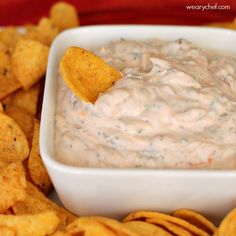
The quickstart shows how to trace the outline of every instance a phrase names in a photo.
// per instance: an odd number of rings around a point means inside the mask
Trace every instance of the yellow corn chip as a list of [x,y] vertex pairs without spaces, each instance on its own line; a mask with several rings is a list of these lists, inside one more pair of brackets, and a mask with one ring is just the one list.
[[146,219],[146,222],[157,225],[157,226],[161,227],[165,230],[169,231],[170,232],[174,235],[179,236],[195,236],[195,234],[191,234],[187,229],[183,228],[180,226],[173,224],[175,223],[169,222],[161,218],[156,217],[154,218],[150,218]]
[[29,24],[28,24],[24,26],[25,30],[25,33],[23,35],[23,39],[28,39],[38,41],[37,30],[36,31],[37,25]]
[[49,199],[44,196],[34,185],[28,182],[27,183],[27,187],[26,191],[27,193],[24,201],[22,201],[16,204],[11,208],[13,208],[13,212],[17,215],[26,214],[33,214],[48,210],[52,210],[56,212],[60,219],[60,228],[62,228],[66,225],[72,222],[76,217],[72,214]]
[[39,42],[32,40],[22,39],[17,42],[16,48],[12,56],[12,68],[15,75],[18,80],[24,88],[24,89],[28,89],[32,86],[44,76],[46,71],[48,55],[49,50],[48,46],[45,45]]
[[45,17],[40,20],[38,25],[37,26],[33,26],[27,27],[26,32],[26,33],[24,36],[24,38],[38,41],[49,46],[50,46],[52,42],[59,32],[59,28],[52,24],[52,21],[48,18]]
[[27,194],[24,200],[21,201],[15,204],[12,208],[15,215],[20,215],[35,214],[46,211],[50,210],[54,210],[51,206],[43,201],[32,196],[28,194]]
[[59,32],[59,28],[57,26],[53,25],[52,21],[48,18],[42,18],[39,22],[38,26],[37,27],[38,40],[43,43],[49,46],[50,46],[52,42]]
[[17,202],[23,200],[25,200],[24,199],[26,195],[26,181],[25,176],[24,169],[21,163],[17,162],[9,165],[0,169],[0,213],[4,213],[7,210]]
[[[100,216],[96,217],[91,217],[89,218],[95,220],[108,228],[109,228],[114,232],[119,235],[119,234],[129,236],[141,236],[141,234],[137,234],[136,232],[131,230],[130,228],[126,227],[126,225],[116,220],[104,217],[99,217]],[[69,229],[69,226],[68,227]]]
[[215,236],[232,236],[236,235],[236,208],[235,208],[229,212],[223,220],[220,225],[217,231],[214,235]]
[[36,85],[32,87],[28,90],[26,91],[22,89],[19,90],[15,92],[11,99],[10,104],[11,105],[17,106],[23,108],[29,113],[34,116],[36,115],[38,100],[40,90],[40,86],[41,85],[37,84]]
[[[5,50],[9,49],[8,48],[4,43],[0,41],[0,51]],[[1,31],[0,30],[0,32],[1,32]]]
[[0,226],[0,235],[5,236],[16,236],[16,235],[13,229],[10,228],[5,226]]
[[158,226],[147,222],[139,221],[132,221],[124,223],[126,227],[127,227],[133,231],[144,236],[172,236],[172,234],[162,228]]
[[209,236],[209,234],[186,221],[169,215],[163,213],[148,211],[140,211],[129,214],[123,221],[126,222],[141,219],[145,219],[145,221],[149,222],[148,219],[151,218],[155,218],[163,220],[169,223],[173,223],[173,224],[185,229],[197,236]]
[[7,55],[11,56],[14,50],[14,48],[8,46],[4,43],[1,41],[0,42],[0,51],[4,51]]
[[25,30],[25,33],[22,35],[26,35],[24,34],[29,30],[31,30],[37,26],[34,24],[28,23],[23,26]]
[[193,211],[194,210],[184,209],[180,209],[175,211],[171,214],[175,217],[183,219],[194,225],[199,228],[203,230],[209,234],[212,235],[216,231],[216,227],[213,223],[208,220],[202,215],[197,212]]
[[7,96],[21,87],[21,85],[12,73],[12,71],[11,70],[7,70],[6,74],[2,75],[1,73],[0,76],[0,98],[1,100],[7,97]]
[[39,125],[40,127],[39,120],[38,122],[35,118],[34,125],[34,133],[33,137],[32,146],[30,154],[28,161],[28,170],[32,180],[34,184],[40,188],[45,194],[48,193],[52,186],[52,184],[46,169],[42,161],[39,150]]
[[67,216],[61,212],[56,210],[53,206],[53,205],[39,199],[32,197],[34,196],[27,195],[24,201],[18,203],[13,206],[13,210],[16,216],[17,215],[34,214],[49,210],[51,210],[55,211],[60,220],[59,227],[59,228],[63,229],[66,226]]
[[33,143],[32,142],[33,133],[34,125],[34,117],[23,108],[16,106],[12,105],[14,106],[10,106],[6,109],[5,113],[13,119],[19,126],[26,136],[29,144]]
[[66,227],[66,233],[68,233],[68,235],[83,235],[100,236],[116,236],[117,234],[104,225],[97,221],[97,220],[90,217],[81,217],[77,219],[72,223]]
[[14,48],[17,42],[21,37],[21,33],[19,31],[16,27],[7,27],[3,28],[0,32],[0,41],[6,45],[7,47],[11,47]]
[[114,84],[114,82],[121,78],[121,73],[117,70],[92,53],[84,49],[77,47],[68,48],[61,61],[60,65],[60,69],[63,79],[69,88],[78,96],[83,100],[89,102],[95,102],[99,94],[106,91],[108,89]]
[[51,211],[47,211],[49,212],[45,212],[33,215],[24,215],[20,216],[10,215],[0,215],[0,227],[4,226],[8,227],[15,230],[17,236],[45,236],[51,234],[56,230],[59,223],[59,219],[55,212]]
[[26,158],[28,157],[29,152],[29,148],[28,143],[26,137],[23,132],[13,119],[3,113],[0,113],[0,166],[3,164],[10,163],[13,161],[22,161]]
[[54,4],[50,10],[50,17],[52,21],[53,24],[58,27],[60,31],[62,31],[66,29],[75,27],[79,25],[79,19],[77,13],[77,11],[75,7],[65,2],[59,2],[55,4]]

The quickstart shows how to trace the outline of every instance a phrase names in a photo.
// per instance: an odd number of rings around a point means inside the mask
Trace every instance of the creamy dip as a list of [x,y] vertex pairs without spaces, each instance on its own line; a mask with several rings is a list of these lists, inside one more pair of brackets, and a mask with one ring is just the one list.
[[114,86],[98,97],[97,101],[93,104],[82,101],[69,90],[59,76],[57,92],[57,102],[55,118],[55,146],[56,158],[60,161],[69,165],[87,167],[144,168],[206,168],[229,169],[236,168],[236,56],[226,53],[203,49],[184,39],[179,39],[175,41],[163,41],[159,40],[133,41],[121,39],[120,41],[112,42],[94,51],[99,56],[122,72],[123,76]]

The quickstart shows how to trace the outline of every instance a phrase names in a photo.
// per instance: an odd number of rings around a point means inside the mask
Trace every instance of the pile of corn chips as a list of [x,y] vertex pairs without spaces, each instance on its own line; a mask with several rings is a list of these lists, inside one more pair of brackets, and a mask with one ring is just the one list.
[[51,181],[41,159],[39,151],[39,135],[43,82],[46,71],[49,48],[54,38],[62,31],[79,25],[79,20],[76,9],[72,6],[63,2],[57,2],[50,10],[49,17],[45,17],[40,20],[37,25],[27,25],[21,28],[11,27],[2,28],[0,31],[0,235],[48,235],[55,232],[56,229],[62,229],[68,224],[74,220],[75,216],[45,197],[52,187]]
[[[159,236],[169,236],[173,235],[190,236],[205,236],[212,235],[217,236],[236,235],[236,209],[231,211],[217,228],[203,216],[191,210],[178,210],[169,215],[156,212],[147,212],[143,211],[132,213],[125,218],[123,222],[103,217],[77,217],[46,197],[52,186],[51,182],[40,156],[39,149],[39,140],[40,116],[43,82],[46,70],[49,48],[56,35],[62,31],[79,25],[79,20],[76,9],[72,6],[63,2],[57,2],[50,10],[49,17],[42,18],[37,25],[27,25],[22,29],[11,27],[7,27],[0,30],[0,236],[44,236],[48,235],[67,236],[83,235],[96,236]],[[104,65],[104,73],[114,73],[114,78],[106,83],[108,87],[116,80],[120,78],[119,74],[111,68]],[[83,95],[77,91],[80,96],[85,96],[87,100],[92,102],[97,98]],[[99,65],[104,63],[97,59]],[[88,62],[84,61],[85,67]],[[107,88],[99,88],[102,90]]]

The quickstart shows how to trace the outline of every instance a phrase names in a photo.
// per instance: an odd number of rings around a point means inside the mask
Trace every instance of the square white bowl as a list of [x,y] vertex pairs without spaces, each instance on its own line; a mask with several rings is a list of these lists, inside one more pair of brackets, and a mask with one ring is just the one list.
[[40,134],[40,149],[42,157],[60,199],[66,208],[79,215],[99,215],[115,217],[121,217],[133,211],[140,210],[155,210],[167,212],[180,208],[190,208],[206,214],[214,220],[218,220],[222,217],[232,208],[236,206],[236,170],[182,170],[116,169],[83,168],[68,166],[57,161],[54,157],[54,116],[56,104],[56,92],[59,63],[62,56],[66,49],[70,46],[78,46],[90,49],[120,38],[141,40],[153,38],[172,40],[180,38],[185,38],[203,47],[230,51],[236,53],[236,32],[230,30],[226,30],[214,28],[169,26],[121,25],[113,26],[98,26],[82,27],[65,31],[58,36],[53,43],[50,52],[46,80],[44,96]]

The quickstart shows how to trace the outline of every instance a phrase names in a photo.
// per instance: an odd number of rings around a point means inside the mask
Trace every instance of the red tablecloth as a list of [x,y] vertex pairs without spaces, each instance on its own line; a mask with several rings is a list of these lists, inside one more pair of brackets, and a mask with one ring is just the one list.
[[[109,0],[67,0],[76,6],[80,15],[81,25],[96,24],[130,23],[162,24],[183,24],[194,25],[201,24],[213,21],[228,21],[233,19],[236,15],[236,0],[203,0],[199,1],[195,0]],[[0,0],[0,25],[21,25],[27,23],[36,23],[40,17],[47,16],[50,6],[57,0]],[[208,4],[213,5],[217,4],[218,5],[229,6],[231,9],[219,10],[188,10],[185,6],[194,5],[200,5],[207,6]]]

